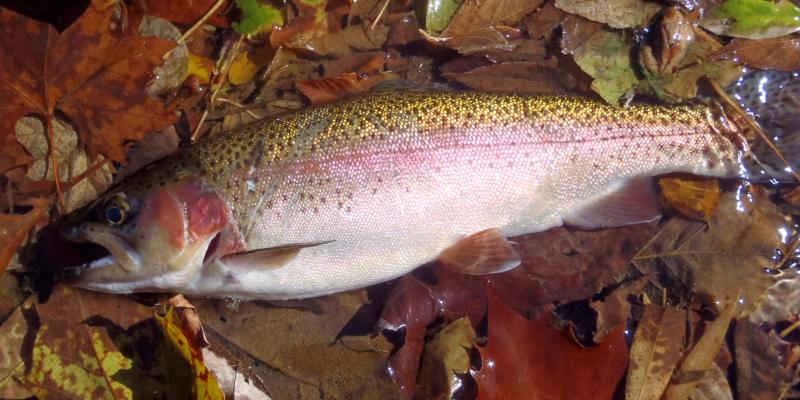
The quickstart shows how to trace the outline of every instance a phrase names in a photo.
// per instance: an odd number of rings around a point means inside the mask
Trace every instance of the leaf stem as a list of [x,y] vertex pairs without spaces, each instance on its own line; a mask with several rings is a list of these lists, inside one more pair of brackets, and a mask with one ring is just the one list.
[[53,168],[54,181],[57,197],[57,202],[60,214],[64,214],[66,209],[64,201],[63,194],[60,182],[60,177],[55,147],[55,136],[53,122],[53,118],[52,113],[46,117],[48,133],[48,141],[50,157]]

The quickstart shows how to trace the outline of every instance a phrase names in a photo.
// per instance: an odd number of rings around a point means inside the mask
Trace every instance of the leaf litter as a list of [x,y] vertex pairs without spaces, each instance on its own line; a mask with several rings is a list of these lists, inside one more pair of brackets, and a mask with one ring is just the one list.
[[[797,392],[798,382],[795,330],[798,325],[795,210],[782,188],[753,185],[744,190],[729,182],[673,175],[658,182],[667,215],[662,222],[591,232],[562,228],[515,239],[524,264],[518,269],[488,277],[462,276],[433,264],[387,284],[293,304],[194,299],[141,296],[111,296],[56,285],[50,296],[28,297],[30,281],[15,268],[1,277],[0,396],[10,398],[127,398],[158,393],[168,397],[232,398],[517,398],[521,396],[627,398],[772,398]],[[671,102],[698,101],[715,95],[706,82],[726,86],[746,73],[743,67],[789,72],[798,70],[797,6],[787,1],[741,0],[660,3],[641,0],[450,1],[296,0],[288,2],[236,1],[94,1],[73,21],[37,19],[0,6],[0,57],[17,60],[0,71],[0,223],[0,265],[26,263],[35,234],[50,218],[92,199],[113,182],[199,136],[221,134],[256,119],[373,90],[398,78],[419,86],[439,85],[476,90],[595,96],[622,107],[632,98]],[[764,110],[755,110],[760,124],[768,131],[787,130]]]

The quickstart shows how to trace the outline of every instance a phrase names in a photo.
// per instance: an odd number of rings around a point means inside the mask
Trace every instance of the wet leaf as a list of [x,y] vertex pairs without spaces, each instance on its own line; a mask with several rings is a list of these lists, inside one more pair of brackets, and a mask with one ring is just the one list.
[[191,366],[194,378],[193,391],[193,399],[223,399],[224,395],[216,378],[208,369],[205,364],[202,348],[205,342],[196,312],[193,308],[187,308],[188,303],[180,296],[179,302],[167,307],[163,316],[158,314],[154,317],[163,330],[169,341],[178,348],[182,356]]
[[487,91],[512,92],[543,94],[563,93],[575,88],[576,84],[575,78],[568,73],[556,67],[537,63],[521,62],[509,62],[507,63],[493,64],[461,73],[444,73],[443,76],[447,79],[461,83],[473,89]]
[[382,81],[393,79],[391,74],[385,73],[362,77],[355,73],[349,73],[336,77],[324,77],[308,81],[297,81],[296,85],[299,91],[310,100],[312,104],[322,104],[330,102],[363,93]]
[[661,9],[660,5],[656,3],[640,0],[555,0],[555,6],[569,13],[578,15],[591,20],[607,24],[613,28],[629,28],[643,25],[657,12]]
[[[610,398],[624,373],[628,362],[628,354],[624,336],[624,326],[618,327],[603,343],[590,347],[581,347],[565,333],[553,327],[548,317],[535,320],[527,320],[503,304],[494,291],[489,290],[488,326],[489,334],[487,347],[479,347],[482,361],[481,370],[471,372],[477,383],[479,399],[548,398]],[[563,380],[564,376],[570,376],[570,380]]]
[[271,5],[265,4],[257,0],[235,0],[235,4],[241,13],[241,17],[239,21],[232,24],[233,29],[242,34],[249,35],[255,34],[261,32],[270,32],[275,25],[279,26],[283,25],[283,18],[280,11]]
[[707,178],[683,174],[681,175],[672,175],[660,178],[659,183],[664,200],[667,206],[677,211],[684,216],[691,219],[702,221],[709,221],[714,215],[720,202],[720,191],[718,179],[712,178]]
[[737,193],[725,193],[721,199],[719,212],[707,223],[690,221],[676,218],[667,222],[662,229],[632,261],[640,270],[652,273],[664,270],[681,282],[691,291],[708,293],[720,301],[742,298],[748,312],[755,306],[773,279],[764,269],[774,265],[773,256],[776,250],[785,248],[780,230],[789,231],[783,217],[776,206],[761,195],[755,195],[754,202],[744,202],[740,205],[745,211],[737,211]]
[[0,214],[0,274],[5,269],[21,244],[36,223],[42,222],[46,221],[47,211],[50,205],[50,201],[46,199],[31,199],[26,203],[34,208],[23,214]]
[[697,386],[691,394],[689,398],[693,400],[733,400],[733,396],[729,382],[725,373],[718,364],[712,364],[710,369],[703,373],[703,377],[700,381]]
[[727,60],[712,61],[708,58],[723,49],[723,44],[716,38],[695,27],[694,29],[693,41],[688,48],[682,62],[674,73],[667,72],[656,74],[646,74],[646,78],[642,83],[644,87],[640,90],[651,92],[660,99],[672,102],[683,101],[697,96],[698,90],[698,81],[704,78],[713,79],[724,87],[736,80],[743,74],[743,69],[739,63]]
[[228,73],[228,79],[231,84],[236,85],[241,85],[252,81],[256,74],[271,61],[275,54],[275,50],[268,46],[261,46],[252,52],[243,52],[238,54],[233,60]]
[[475,29],[467,33],[458,36],[446,38],[437,38],[429,36],[423,37],[430,43],[437,46],[441,46],[453,49],[464,55],[469,55],[482,53],[494,50],[514,50],[515,46],[509,42],[507,38],[500,32],[496,28],[485,28]]
[[430,34],[436,36],[441,34],[446,29],[453,17],[462,5],[464,1],[454,0],[444,0],[442,1],[428,1],[427,4],[425,18],[425,30]]
[[669,383],[676,365],[681,358],[686,328],[686,312],[670,307],[663,308],[649,303],[645,308],[634,337],[633,344],[630,351],[630,364],[625,391],[627,400],[657,400],[661,398]]
[[790,319],[797,315],[800,315],[800,279],[796,276],[789,276],[787,277],[781,277],[767,289],[763,300],[759,305],[756,311],[751,314],[750,321],[754,323],[762,323],[773,324],[777,322]]
[[488,1],[465,1],[456,13],[445,30],[441,33],[443,37],[451,37],[460,36],[471,32],[476,29],[492,27],[499,25],[512,26],[521,20],[524,16],[537,9],[545,0],[490,0]]
[[567,14],[562,24],[562,32],[561,47],[564,54],[575,54],[575,50],[584,46],[588,40],[592,38],[597,32],[603,28],[602,24],[598,23],[576,15]]
[[[168,20],[174,23],[189,25],[195,24],[215,4],[217,0],[172,0],[168,1],[154,0],[143,0],[142,2],[145,13],[157,16]],[[226,1],[211,18],[207,20],[207,23],[220,27],[227,28],[230,24],[227,18],[222,13],[228,6]]]
[[0,398],[7,399],[27,399],[33,397],[34,393],[23,384],[19,377],[24,375],[25,363],[21,349],[26,338],[30,339],[28,334],[29,328],[29,322],[26,318],[30,319],[35,301],[34,295],[30,297],[7,318],[0,327]]
[[747,393],[746,397],[750,399],[766,400],[780,398],[782,392],[788,384],[788,375],[781,366],[781,356],[777,349],[773,339],[757,325],[740,319],[735,325],[734,338],[734,347],[736,367],[736,381],[738,393]]
[[689,19],[676,7],[669,7],[659,18],[654,31],[642,47],[640,55],[642,64],[651,74],[670,74],[675,72],[682,63],[688,53],[689,48],[694,40],[694,29]]
[[738,312],[736,308],[737,301],[733,297],[715,320],[706,326],[703,334],[691,349],[681,364],[665,394],[664,399],[670,400],[687,399],[704,380],[708,371],[715,367],[714,361],[724,343],[726,333],[734,315]]
[[570,15],[555,6],[553,1],[547,1],[540,10],[526,17],[522,22],[531,37],[537,39],[548,34],[559,25]]
[[[124,161],[123,144],[129,140],[138,140],[148,132],[172,124],[177,118],[159,102],[148,97],[144,91],[153,69],[161,63],[163,54],[176,46],[174,42],[159,38],[138,36],[115,17],[115,2],[95,0],[81,17],[61,34],[50,25],[29,19],[0,7],[0,34],[4,39],[0,44],[0,58],[18,60],[0,69],[0,98],[8,99],[0,110],[0,134],[5,138],[13,132],[13,126],[21,116],[33,112],[53,119],[57,110],[64,112],[78,127],[82,145],[88,149],[90,155],[102,154],[117,161]],[[28,43],[19,49],[17,43]]]
[[611,104],[618,104],[619,99],[627,92],[636,86],[638,80],[632,68],[630,54],[631,44],[624,34],[616,31],[600,30],[591,36],[585,44],[574,51],[576,63],[588,74],[594,78],[591,87],[597,93],[607,102]]
[[453,398],[457,391],[462,388],[463,384],[459,375],[464,376],[470,369],[470,350],[473,348],[476,336],[469,319],[461,318],[447,325],[430,340],[425,346],[419,373],[420,380],[415,392],[415,398],[435,399],[433,398],[446,399]]
[[190,53],[187,66],[187,74],[196,77],[202,84],[209,84],[212,72],[215,68],[215,64],[214,61],[204,57]]
[[591,302],[590,307],[597,313],[596,330],[592,340],[596,343],[602,343],[608,335],[621,324],[625,323],[629,318],[631,307],[629,297],[636,297],[642,292],[648,283],[646,277],[641,277],[631,282],[627,282],[616,289],[604,299]]
[[790,1],[784,0],[775,2],[767,0],[726,0],[726,1],[706,11],[700,21],[700,26],[716,34],[751,39],[760,39],[780,37],[800,30],[800,8]]
[[800,39],[792,37],[781,37],[777,38],[759,40],[739,39],[734,39],[717,53],[712,56],[711,60],[723,60],[721,59],[733,60],[744,64],[749,67],[768,70],[791,71],[800,70]]

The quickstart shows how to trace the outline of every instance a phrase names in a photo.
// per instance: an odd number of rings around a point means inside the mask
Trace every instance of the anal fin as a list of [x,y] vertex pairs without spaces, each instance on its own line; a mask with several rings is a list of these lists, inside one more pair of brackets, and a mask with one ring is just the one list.
[[467,236],[442,252],[439,257],[439,261],[446,266],[462,273],[473,275],[480,275],[504,272],[517,267],[521,262],[520,257],[499,229],[486,230]]
[[330,243],[333,241],[325,241],[323,242],[302,243],[290,244],[276,247],[252,250],[224,255],[220,259],[222,263],[231,268],[244,270],[265,269],[279,268],[295,258],[300,251],[304,249]]
[[654,190],[652,177],[635,177],[625,182],[617,189],[572,212],[564,217],[564,223],[571,226],[588,229],[606,228],[653,221],[660,217],[661,213],[659,201]]

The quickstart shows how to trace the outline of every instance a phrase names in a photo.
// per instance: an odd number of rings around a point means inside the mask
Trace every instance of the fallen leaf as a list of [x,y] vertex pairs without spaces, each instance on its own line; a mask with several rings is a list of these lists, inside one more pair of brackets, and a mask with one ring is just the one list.
[[630,28],[644,25],[649,19],[661,9],[661,5],[653,2],[638,0],[555,0],[555,6],[569,13],[578,15],[591,20],[607,24],[613,28]]
[[702,221],[709,221],[714,215],[720,202],[720,191],[718,179],[712,178],[707,178],[684,174],[678,175],[671,175],[659,178],[659,186],[665,202],[668,207],[674,209],[684,216],[691,219]]
[[631,303],[628,297],[636,297],[643,291],[648,282],[645,276],[623,284],[602,300],[592,301],[590,307],[597,313],[596,326],[596,331],[593,337],[593,342],[598,343],[603,342],[608,334],[609,334],[620,325],[628,321],[631,309]]
[[706,326],[703,334],[691,349],[681,364],[664,396],[665,400],[687,399],[705,379],[704,374],[716,367],[714,361],[724,342],[726,333],[734,315],[738,312],[736,308],[737,301],[733,297],[727,304],[718,317]]
[[[116,161],[124,161],[124,142],[141,139],[146,133],[174,123],[176,119],[173,113],[167,111],[161,103],[148,97],[145,91],[152,69],[161,63],[163,54],[175,47],[175,42],[153,37],[143,37],[124,29],[125,23],[115,18],[117,3],[95,0],[81,17],[63,32],[59,33],[50,25],[32,20],[0,7],[0,36],[5,38],[0,44],[0,58],[17,60],[0,70],[0,98],[6,99],[4,108],[0,110],[0,135],[10,135],[17,120],[25,114],[35,113],[52,119],[57,111],[65,112],[78,127],[82,145],[88,149],[90,155],[102,154]],[[20,50],[18,43],[27,43]]]
[[733,394],[726,373],[716,364],[712,364],[710,369],[703,374],[703,378],[691,394],[689,398],[693,400],[733,400]]
[[[628,355],[624,334],[624,326],[618,327],[603,343],[590,347],[581,347],[565,333],[553,327],[548,317],[535,320],[526,319],[504,305],[493,290],[489,290],[488,331],[488,345],[479,348],[482,361],[482,369],[471,372],[477,383],[479,399],[556,398],[611,398],[627,367]],[[568,381],[562,378],[569,375]]]
[[299,81],[295,83],[298,90],[311,101],[312,104],[322,104],[342,99],[362,93],[368,90],[377,84],[386,80],[393,79],[391,74],[385,73],[362,77],[355,73],[349,73],[336,77],[324,77],[308,81]]
[[779,277],[776,282],[769,287],[765,293],[764,300],[759,304],[757,309],[751,314],[749,318],[751,322],[773,324],[777,322],[790,319],[797,315],[800,315],[800,277],[796,276],[790,276],[786,277]]
[[574,50],[575,61],[585,72],[594,78],[590,88],[598,93],[606,102],[616,105],[621,97],[636,86],[638,80],[631,66],[631,43],[623,33],[615,31],[600,30],[595,33],[580,47]]
[[163,315],[156,314],[155,318],[164,332],[169,341],[178,348],[181,354],[191,367],[194,378],[192,390],[192,399],[223,399],[224,395],[216,378],[206,367],[203,356],[202,348],[205,341],[195,309],[186,307],[187,302],[181,296],[177,300],[171,299],[170,303]]
[[191,53],[189,55],[187,67],[187,75],[195,76],[201,83],[206,84],[210,82],[211,75],[215,68],[214,60]]
[[493,64],[461,73],[444,73],[443,76],[449,80],[461,83],[473,89],[485,91],[510,92],[541,94],[565,93],[576,87],[575,78],[566,72],[556,67],[542,64],[523,62],[506,62],[508,63]]
[[716,34],[757,40],[783,36],[800,30],[800,8],[790,1],[784,0],[775,2],[767,0],[727,0],[722,3],[706,11],[700,21],[700,26]]
[[425,30],[430,34],[434,36],[440,35],[448,26],[456,13],[464,2],[457,0],[445,0],[441,1],[431,1],[427,2],[425,17]]
[[50,205],[50,201],[46,199],[34,199],[27,200],[26,204],[32,206],[31,210],[23,214],[0,214],[0,273],[1,275],[21,244],[36,223],[42,222],[46,221],[47,211]]
[[690,20],[676,7],[668,7],[664,12],[660,14],[653,30],[643,45],[640,53],[641,63],[651,74],[670,74],[675,72],[682,63],[688,53],[689,48],[694,39],[694,30]]
[[[218,0],[172,0],[168,1],[154,0],[143,0],[145,1],[132,3],[135,4],[142,4],[145,13],[163,18],[175,23],[189,25],[195,24]],[[230,26],[228,19],[221,13],[229,7],[226,0],[206,23],[219,27],[226,28]]]
[[463,55],[469,55],[481,53],[492,50],[503,50],[512,51],[515,47],[503,34],[493,27],[477,28],[463,34],[456,36],[444,38],[436,38],[425,34],[423,38],[433,45],[450,48],[457,51]]
[[772,338],[757,325],[744,320],[738,320],[735,325],[734,338],[734,348],[736,367],[736,378],[737,392],[745,394],[748,399],[767,400],[780,398],[783,391],[788,386],[790,377],[781,366],[781,357]]
[[[185,43],[179,43],[178,46],[169,51],[164,57],[164,61],[153,69],[153,77],[147,87],[147,93],[150,97],[155,98],[164,94],[174,92],[184,81],[188,75],[189,52]],[[165,19],[148,15],[143,15],[138,32],[143,37],[155,37],[174,41],[178,42],[182,34],[176,27]]]
[[228,81],[234,85],[241,85],[252,81],[258,71],[259,71],[271,61],[275,54],[275,50],[271,46],[263,45],[251,52],[241,52],[234,58],[228,72]]
[[665,308],[649,304],[644,307],[644,312],[637,328],[630,351],[630,363],[624,397],[628,400],[657,400],[661,398],[669,383],[676,365],[681,358],[686,330],[686,312],[669,306]]
[[492,27],[499,25],[512,26],[519,22],[522,18],[539,7],[545,0],[490,0],[488,1],[468,1],[464,2],[455,14],[447,27],[442,33],[442,37],[451,37],[460,36],[471,32],[476,29]]
[[279,26],[283,25],[283,19],[281,11],[271,5],[263,3],[257,0],[235,0],[235,3],[241,14],[240,20],[232,24],[233,29],[242,34],[247,35],[251,35],[262,32],[268,32],[272,30],[274,26]]
[[769,39],[756,40],[742,39],[734,39],[718,52],[711,56],[711,60],[732,60],[753,68],[769,70],[792,71],[800,70],[800,39],[793,37],[781,37]]
[[594,36],[597,32],[603,28],[602,24],[598,23],[576,15],[567,14],[567,16],[562,23],[562,36],[560,45],[564,54],[575,54],[575,50],[584,46],[588,40]]
[[29,333],[29,325],[33,320],[34,313],[35,296],[29,296],[27,300],[21,305],[5,320],[0,328],[0,398],[7,399],[26,399],[34,397],[34,393],[20,381],[19,377],[24,375],[25,361],[21,350],[26,339],[33,339]]
[[557,27],[570,15],[555,6],[554,1],[546,1],[546,2],[539,10],[534,13],[530,14],[522,20],[521,24],[526,27],[526,30],[533,39],[541,38],[549,34]]
[[727,193],[722,196],[719,210],[708,223],[676,219],[669,220],[661,230],[632,260],[633,264],[644,273],[667,273],[691,291],[709,293],[718,301],[741,299],[744,304],[743,311],[751,311],[774,278],[763,269],[776,265],[774,257],[776,250],[785,251],[782,232],[791,231],[777,207],[764,196],[755,193],[751,202],[745,199],[739,199],[736,193]]
[[474,345],[476,335],[469,320],[465,318],[461,318],[447,325],[432,338],[425,346],[419,373],[419,379],[414,396],[418,398],[435,399],[452,399],[464,384],[460,376],[464,376],[470,369],[470,351]]

